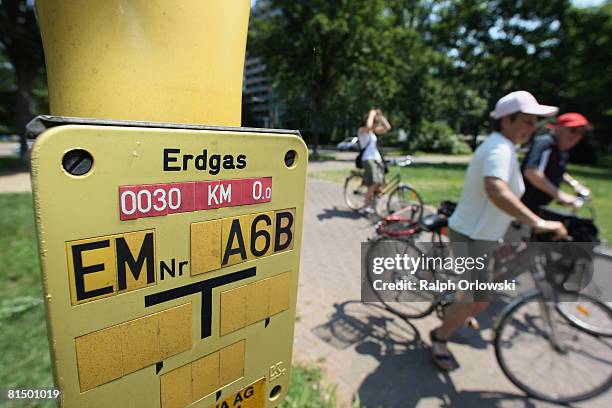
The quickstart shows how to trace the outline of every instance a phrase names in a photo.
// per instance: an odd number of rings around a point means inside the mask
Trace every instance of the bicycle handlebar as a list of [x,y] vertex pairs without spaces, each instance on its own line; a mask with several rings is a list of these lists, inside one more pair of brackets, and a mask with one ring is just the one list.
[[404,157],[405,158],[400,160],[396,159],[392,159],[386,160],[387,164],[392,165],[396,165],[399,167],[403,167],[411,165],[413,161],[412,162],[412,158],[409,154]]

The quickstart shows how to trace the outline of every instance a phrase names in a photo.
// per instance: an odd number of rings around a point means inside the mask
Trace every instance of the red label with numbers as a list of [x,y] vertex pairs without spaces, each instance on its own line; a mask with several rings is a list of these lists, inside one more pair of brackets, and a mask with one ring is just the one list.
[[215,181],[193,182],[123,186],[119,186],[119,211],[121,220],[129,220],[146,217],[154,217],[170,214],[255,204],[270,202],[272,195],[272,177],[238,179]]

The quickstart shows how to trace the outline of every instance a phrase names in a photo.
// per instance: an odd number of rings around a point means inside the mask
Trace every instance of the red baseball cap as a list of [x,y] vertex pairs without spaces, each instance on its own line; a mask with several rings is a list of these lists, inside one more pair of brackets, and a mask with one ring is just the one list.
[[546,125],[547,128],[552,129],[560,127],[585,127],[589,130],[592,130],[592,125],[588,122],[587,118],[580,113],[570,112],[558,116],[555,123],[550,123]]

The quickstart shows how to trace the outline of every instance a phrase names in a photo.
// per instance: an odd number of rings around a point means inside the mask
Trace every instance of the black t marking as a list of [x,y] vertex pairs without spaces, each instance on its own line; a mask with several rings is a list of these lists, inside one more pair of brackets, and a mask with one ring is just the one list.
[[256,267],[251,267],[240,271],[198,282],[179,287],[145,296],[145,307],[152,306],[182,297],[198,293],[202,294],[201,319],[201,339],[211,336],[212,324],[212,289],[216,287],[221,286],[256,276]]

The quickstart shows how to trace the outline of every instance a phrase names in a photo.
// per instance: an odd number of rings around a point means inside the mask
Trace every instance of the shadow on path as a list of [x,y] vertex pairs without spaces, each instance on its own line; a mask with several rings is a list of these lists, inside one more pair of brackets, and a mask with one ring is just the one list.
[[[488,391],[458,391],[448,374],[439,370],[432,362],[429,345],[424,342],[414,325],[398,318],[379,305],[352,300],[339,304],[334,304],[334,310],[327,322],[312,329],[314,334],[334,348],[343,349],[353,346],[358,353],[370,356],[378,360],[378,367],[365,377],[358,390],[360,403],[365,407],[413,407],[425,398],[438,400],[436,404],[441,407],[535,407],[534,403],[524,396]],[[468,333],[466,328],[465,334],[461,329],[452,340],[459,343],[466,342],[475,347],[486,347],[487,343],[480,335],[474,336],[473,330]],[[494,305],[491,311],[482,316],[481,323],[492,321],[491,317],[498,309]],[[490,327],[487,322],[483,327]]]
[[356,211],[345,209],[340,209],[335,206],[332,208],[324,208],[322,213],[317,214],[317,219],[320,221],[336,218],[361,219],[363,215]]

